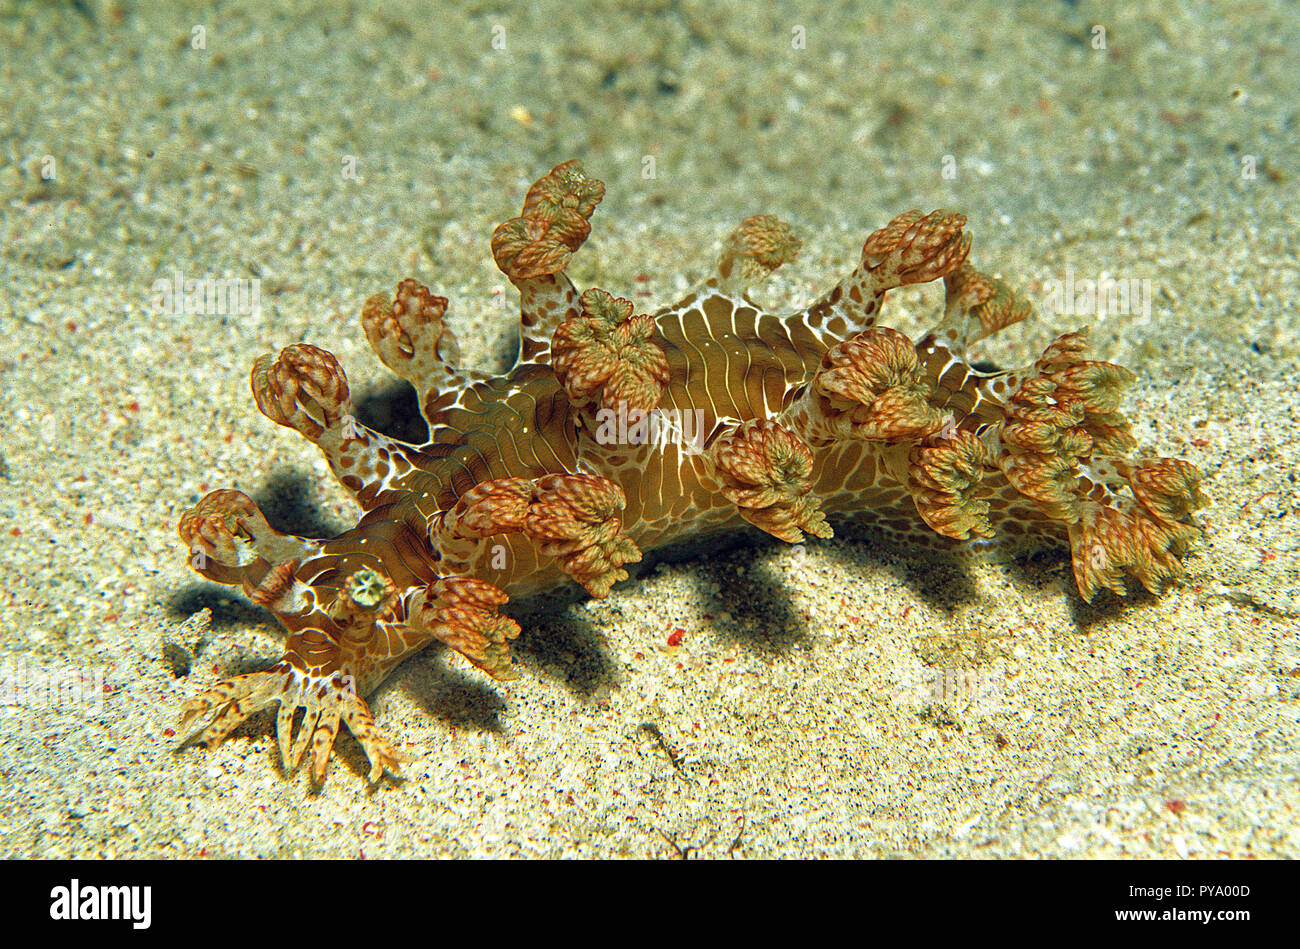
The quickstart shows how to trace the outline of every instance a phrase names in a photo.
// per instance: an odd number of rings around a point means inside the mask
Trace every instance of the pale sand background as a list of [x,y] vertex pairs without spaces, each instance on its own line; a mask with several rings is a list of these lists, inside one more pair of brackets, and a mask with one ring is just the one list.
[[[415,4],[224,3],[215,11],[133,3],[0,3],[3,247],[0,510],[3,676],[22,666],[107,672],[104,712],[7,707],[0,721],[0,853],[7,855],[677,855],[727,856],[1300,855],[1297,416],[1297,11],[1291,3],[924,3],[718,7],[688,2],[545,4],[532,14],[485,2],[434,15]],[[600,602],[525,619],[519,682],[499,687],[438,649],[408,662],[374,700],[379,724],[414,756],[405,783],[367,790],[356,745],[344,738],[323,794],[307,796],[305,775],[281,778],[265,717],[218,750],[171,751],[176,706],[228,672],[264,667],[278,655],[279,633],[269,617],[188,572],[173,530],[180,513],[210,487],[235,486],[257,498],[283,528],[342,529],[353,515],[312,449],[255,413],[245,379],[254,356],[303,339],[335,351],[375,419],[392,387],[358,329],[359,302],[410,273],[447,295],[468,362],[499,367],[511,347],[516,298],[489,258],[490,228],[516,212],[528,182],[571,156],[609,186],[573,276],[657,306],[708,274],[721,237],[744,215],[767,210],[793,221],[807,241],[802,258],[764,292],[775,307],[809,299],[854,261],[864,235],[902,209],[946,207],[968,213],[978,265],[1001,271],[1034,296],[1067,272],[1151,280],[1151,315],[1041,315],[984,350],[999,365],[1023,364],[1057,333],[1090,322],[1097,353],[1138,371],[1129,404],[1143,446],[1199,464],[1214,503],[1187,583],[1163,596],[1081,603],[1061,557],[965,568],[856,541],[740,549],[668,567]],[[152,314],[150,285],[180,269],[186,276],[261,276],[261,318]],[[935,701],[926,686],[942,668],[973,668],[997,694]],[[938,287],[893,296],[890,321],[915,334],[934,318]],[[653,724],[679,759],[678,771],[643,724]],[[342,155],[356,155],[360,181],[342,179]],[[1107,26],[1107,50],[1091,48],[1092,25]],[[193,25],[206,26],[206,51],[189,48]],[[656,157],[657,179],[641,178],[643,155]],[[56,180],[39,177],[44,155],[56,159]],[[1257,177],[1242,179],[1244,155],[1257,156]]]

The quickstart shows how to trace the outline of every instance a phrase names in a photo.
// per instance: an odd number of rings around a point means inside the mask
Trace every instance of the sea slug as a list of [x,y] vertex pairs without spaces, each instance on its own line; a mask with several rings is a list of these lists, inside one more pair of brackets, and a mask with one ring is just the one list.
[[[564,270],[587,237],[605,186],[574,160],[559,165],[529,188],[521,214],[498,226],[490,242],[495,262],[521,294],[521,344],[516,364],[500,377],[459,368],[445,300],[410,278],[364,303],[360,322],[379,359],[414,386],[431,435],[424,445],[407,444],[367,428],[355,419],[347,379],[333,354],[302,343],[256,360],[250,376],[260,412],[315,444],[364,512],[356,527],[328,540],[280,534],[246,495],[229,489],[209,493],[182,517],[178,530],[196,570],[210,580],[239,587],[289,630],[284,657],[268,670],[234,677],[183,704],[180,727],[191,739],[218,743],[252,712],[278,705],[277,736],[286,773],[310,756],[311,779],[322,783],[340,722],[348,727],[368,756],[370,781],[398,768],[399,756],[375,725],[365,697],[405,658],[438,639],[495,678],[513,676],[509,647],[520,626],[497,610],[510,598],[573,582],[602,598],[644,552],[685,537],[753,525],[786,542],[831,535],[830,517],[870,522],[888,539],[956,548],[990,538],[1050,537],[1069,544],[1078,592],[1090,599],[1102,586],[1123,595],[1127,573],[1153,591],[1181,573],[1180,560],[1200,530],[1191,514],[1205,503],[1195,467],[1178,459],[1140,456],[1119,402],[1130,371],[1089,358],[1083,332],[1060,335],[1033,364],[1011,371],[979,372],[965,360],[968,346],[1028,316],[1029,303],[967,262],[971,243],[961,214],[906,212],[866,238],[859,265],[822,298],[793,315],[764,314],[745,291],[797,255],[800,243],[789,226],[768,214],[749,217],[727,237],[715,277],[675,305],[647,315],[602,289],[576,290]],[[945,308],[938,326],[917,341],[877,323],[889,289],[943,279]]]

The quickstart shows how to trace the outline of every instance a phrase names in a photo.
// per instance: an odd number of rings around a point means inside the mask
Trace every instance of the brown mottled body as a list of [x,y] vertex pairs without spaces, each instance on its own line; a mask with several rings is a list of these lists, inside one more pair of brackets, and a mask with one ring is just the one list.
[[[1154,590],[1179,572],[1179,558],[1196,534],[1190,514],[1202,503],[1195,468],[1175,459],[1139,458],[1117,399],[1127,371],[1088,359],[1082,334],[1062,336],[1032,365],[1013,372],[979,373],[964,362],[966,346],[1029,315],[1009,288],[972,268],[963,216],[908,212],[867,238],[859,266],[821,299],[794,315],[764,314],[744,290],[795,256],[799,245],[788,226],[766,214],[747,219],[728,237],[716,276],[680,303],[647,316],[602,290],[576,291],[563,270],[584,239],[604,186],[567,161],[532,186],[521,213],[493,234],[493,257],[522,294],[521,345],[516,366],[499,378],[458,369],[454,337],[443,320],[448,301],[405,279],[392,300],[372,296],[361,312],[366,336],[384,363],[415,385],[431,436],[422,447],[396,441],[356,422],[344,373],[330,353],[302,343],[256,361],[250,382],[261,412],[316,444],[365,512],[355,529],[323,541],[273,531],[251,500],[235,491],[214,491],[183,517],[179,529],[200,574],[241,588],[290,630],[285,656],[273,669],[225,681],[183,707],[182,728],[215,713],[197,737],[218,742],[252,711],[277,704],[281,758],[292,769],[311,747],[311,776],[321,782],[340,721],[359,739],[371,763],[371,780],[397,765],[397,755],[376,729],[363,698],[404,658],[437,638],[498,679],[513,675],[507,644],[520,628],[497,610],[509,598],[573,581],[602,597],[645,552],[690,536],[751,524],[785,541],[832,534],[827,515],[869,522],[895,539],[960,548],[978,538],[1054,537],[1071,545],[1079,591],[1088,598],[1102,585],[1123,594],[1126,571]],[[943,321],[918,343],[875,323],[890,288],[941,278],[947,291]]]

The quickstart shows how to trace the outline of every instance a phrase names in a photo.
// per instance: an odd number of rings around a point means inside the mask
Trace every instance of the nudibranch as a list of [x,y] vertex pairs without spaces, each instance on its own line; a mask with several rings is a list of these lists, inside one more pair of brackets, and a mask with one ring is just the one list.
[[[252,395],[263,415],[314,443],[364,513],[354,528],[328,540],[288,535],[273,529],[251,498],[233,489],[208,493],[180,520],[179,533],[195,569],[209,580],[238,587],[288,629],[284,656],[269,669],[229,679],[183,704],[180,729],[216,744],[254,711],[278,706],[277,737],[287,773],[309,756],[311,779],[322,783],[341,722],[366,752],[371,782],[398,768],[399,755],[375,725],[365,698],[404,659],[437,639],[498,680],[514,676],[508,645],[521,628],[498,610],[509,599],[573,582],[603,598],[645,552],[685,538],[752,525],[785,542],[830,535],[836,518],[868,523],[891,541],[962,548],[992,538],[1045,537],[1069,544],[1078,592],[1088,600],[1102,587],[1124,595],[1126,573],[1155,592],[1176,576],[1198,529],[1192,513],[1204,504],[1196,468],[1182,460],[1141,455],[1119,403],[1130,371],[1089,357],[1083,332],[1061,335],[1030,365],[1010,371],[977,371],[967,360],[968,346],[1028,316],[1031,308],[1007,284],[972,267],[962,214],[906,212],[867,237],[858,266],[806,310],[786,315],[764,313],[746,290],[795,257],[801,245],[790,226],[770,215],[748,217],[727,237],[714,277],[676,304],[647,315],[600,288],[579,292],[564,271],[587,237],[604,187],[574,160],[559,165],[529,188],[520,214],[497,227],[490,243],[495,262],[522,296],[518,360],[503,376],[462,369],[446,314],[448,301],[411,278],[363,303],[361,326],[382,363],[414,386],[430,435],[423,445],[405,443],[366,427],[355,418],[347,378],[332,353],[304,342],[256,359],[251,374]],[[890,289],[941,279],[946,292],[942,319],[918,341],[877,323]]]

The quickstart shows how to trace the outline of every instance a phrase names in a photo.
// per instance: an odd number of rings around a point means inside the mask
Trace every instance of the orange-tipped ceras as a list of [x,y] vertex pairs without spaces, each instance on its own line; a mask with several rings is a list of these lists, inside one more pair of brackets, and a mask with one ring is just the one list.
[[[747,287],[795,257],[800,245],[791,228],[771,215],[749,217],[727,238],[716,276],[674,306],[647,315],[601,289],[578,293],[564,269],[586,239],[605,187],[569,160],[531,186],[521,214],[498,227],[491,243],[496,263],[521,293],[521,347],[515,366],[498,378],[460,369],[445,299],[411,279],[400,281],[394,297],[372,296],[361,311],[366,336],[384,363],[414,385],[431,434],[426,445],[408,444],[371,430],[353,417],[348,380],[326,350],[300,343],[254,362],[251,388],[262,414],[315,443],[366,514],[353,529],[327,540],[288,536],[273,529],[253,502],[238,491],[213,491],[182,517],[179,530],[193,566],[212,581],[238,586],[289,630],[286,655],[271,669],[228,679],[183,705],[182,727],[201,726],[194,738],[218,742],[252,712],[275,705],[280,752],[288,770],[308,757],[313,781],[322,781],[340,723],[357,736],[375,780],[400,759],[376,727],[364,698],[400,662],[436,638],[497,679],[513,675],[508,645],[520,627],[497,611],[510,598],[572,581],[601,598],[646,551],[692,534],[753,525],[784,541],[830,535],[835,518],[873,522],[892,540],[952,548],[1001,537],[1054,539],[1070,545],[1079,592],[1088,599],[1102,586],[1123,594],[1126,573],[1154,591],[1181,572],[1180,560],[1198,532],[1191,514],[1204,503],[1196,470],[1181,460],[1140,456],[1119,402],[1128,371],[1089,358],[1083,333],[1062,335],[1030,366],[1010,372],[978,372],[964,360],[967,345],[1027,317],[1030,308],[1004,283],[974,269],[961,214],[906,212],[866,238],[860,264],[823,297],[796,314],[764,314],[746,295]],[[890,288],[943,278],[947,294],[942,322],[918,342],[876,323]]]

